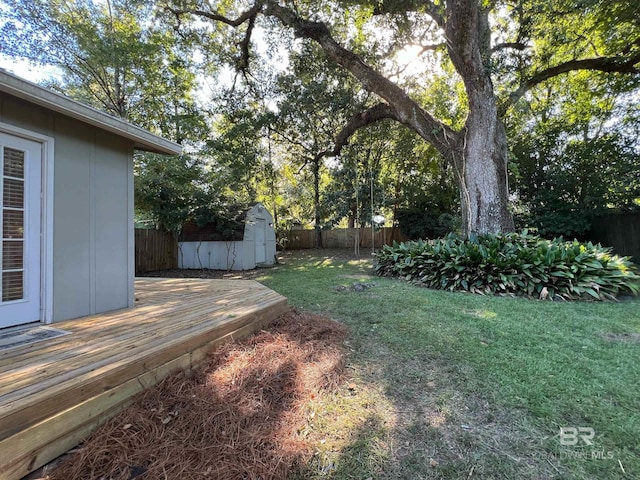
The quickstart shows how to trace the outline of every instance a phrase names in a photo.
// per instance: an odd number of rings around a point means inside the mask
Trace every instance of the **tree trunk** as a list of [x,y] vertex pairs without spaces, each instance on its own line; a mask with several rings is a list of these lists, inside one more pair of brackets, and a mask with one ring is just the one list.
[[363,62],[355,53],[340,46],[331,35],[325,24],[303,20],[294,11],[280,5],[277,1],[266,0],[265,14],[277,17],[282,23],[294,29],[297,35],[315,40],[332,60],[353,74],[362,84],[364,88],[379,95],[387,104],[378,105],[355,117],[338,137],[349,136],[355,129],[383,118],[391,118],[409,127],[430,143],[455,166],[461,197],[463,234],[467,236],[472,233],[495,233],[514,230],[513,221],[507,207],[508,195],[506,171],[507,159],[507,145],[505,129],[499,117],[495,95],[489,72],[488,58],[491,52],[488,7],[475,0],[450,0],[446,2],[446,16],[441,16],[434,8],[432,17],[444,31],[449,56],[457,72],[463,80],[469,103],[469,113],[463,131],[455,131],[423,109],[400,87]]
[[497,233],[514,231],[514,226],[512,216],[508,209],[507,156],[506,134],[502,123],[495,113],[495,103],[487,98],[487,104],[480,113],[478,106],[470,116],[466,124],[464,141],[461,150],[453,154],[452,162],[456,170],[456,177],[459,185],[462,222],[462,234],[467,238],[470,234]]
[[322,239],[320,227],[320,206],[319,208],[320,198],[319,186],[320,176],[320,161],[319,159],[312,163],[314,182],[314,204],[315,240],[314,244],[316,249],[322,248]]
[[445,30],[450,58],[464,83],[468,99],[468,115],[457,145],[452,150],[450,159],[455,167],[460,190],[463,235],[508,232],[514,230],[513,220],[508,208],[507,164],[508,156],[506,132],[498,113],[497,103],[488,67],[486,63],[490,54],[490,35],[488,10],[478,6],[477,0],[453,0],[447,3],[447,22]]

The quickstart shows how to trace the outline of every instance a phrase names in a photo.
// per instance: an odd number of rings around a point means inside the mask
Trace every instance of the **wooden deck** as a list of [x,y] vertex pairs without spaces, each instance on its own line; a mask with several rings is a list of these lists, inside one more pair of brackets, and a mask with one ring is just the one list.
[[61,337],[0,351],[0,479],[17,480],[75,446],[99,424],[125,406],[132,396],[157,383],[172,371],[179,369],[188,370],[199,364],[215,346],[225,341],[248,335],[288,310],[284,297],[253,281],[178,279],[136,279],[136,307],[54,324],[53,326],[72,333]]

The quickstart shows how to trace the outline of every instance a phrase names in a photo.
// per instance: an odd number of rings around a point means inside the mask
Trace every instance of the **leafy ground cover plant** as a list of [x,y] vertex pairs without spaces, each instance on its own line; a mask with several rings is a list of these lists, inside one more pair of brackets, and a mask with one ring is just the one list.
[[526,230],[521,233],[471,236],[467,241],[453,234],[442,239],[426,242],[421,240],[385,246],[378,252],[375,270],[379,276],[400,277],[430,288],[454,291],[465,291],[482,294],[522,296],[553,300],[575,300],[586,299],[599,300],[614,299],[622,295],[637,295],[640,291],[640,275],[630,259],[613,254],[610,249],[597,244],[566,241],[561,238],[548,240],[529,234]]

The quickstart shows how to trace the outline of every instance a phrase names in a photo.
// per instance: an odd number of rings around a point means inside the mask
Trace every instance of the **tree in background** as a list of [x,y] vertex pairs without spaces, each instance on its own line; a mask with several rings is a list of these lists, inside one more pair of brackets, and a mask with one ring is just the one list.
[[196,206],[196,201],[203,172],[202,166],[197,159],[184,155],[180,156],[164,157],[146,155],[139,157],[134,167],[135,210],[138,223],[151,224],[157,228],[176,233],[180,231],[184,223],[191,215]]
[[153,6],[141,0],[109,0],[102,2],[87,0],[72,0],[61,2],[46,0],[33,0],[28,2],[18,2],[14,7],[3,12],[0,36],[5,54],[26,59],[35,63],[57,66],[63,75],[60,81],[49,81],[48,86],[113,115],[129,121],[179,143],[188,140],[196,140],[206,134],[206,125],[193,95],[196,84],[195,71],[190,42],[174,35],[172,30],[156,19]]
[[382,211],[386,206],[386,197],[383,187],[381,176],[383,165],[391,151],[386,143],[386,131],[384,124],[380,124],[375,127],[362,130],[353,136],[349,146],[343,149],[340,158],[340,162],[336,162],[329,170],[331,177],[331,182],[327,189],[325,197],[326,226],[334,226],[346,218],[348,227],[360,227],[372,224],[372,217]]
[[519,225],[536,228],[545,237],[561,236],[583,238],[588,235],[593,217],[608,212],[640,208],[640,150],[637,144],[639,122],[637,106],[628,96],[617,94],[626,88],[625,83],[621,85],[604,76],[586,75],[582,73],[546,84],[546,88],[534,92],[526,109],[513,116],[510,129],[513,133],[512,156],[512,178],[517,199],[515,203],[518,208],[516,220]]
[[[2,28],[0,32],[5,54],[27,59],[36,63],[56,66],[61,73],[61,79],[47,82],[47,86],[113,115],[131,122],[183,145],[186,154],[176,158],[136,152],[134,174],[137,219],[177,233],[184,222],[196,216],[196,210],[221,211],[213,205],[249,201],[250,193],[240,200],[229,198],[229,192],[245,177],[237,171],[251,167],[227,158],[243,147],[223,142],[236,132],[222,133],[215,146],[209,143],[210,150],[205,149],[210,133],[209,119],[196,98],[198,83],[196,76],[198,65],[193,59],[197,51],[193,38],[175,35],[173,29],[162,20],[154,6],[148,2],[136,0],[109,0],[102,2],[79,0],[56,2],[49,0],[36,0],[29,2],[20,2],[13,8],[2,12]],[[209,64],[206,70],[211,73],[216,67]],[[223,123],[219,128],[223,130],[228,127]]]
[[[289,163],[298,166],[298,174],[307,169],[311,174],[313,201],[313,222],[316,233],[315,240],[316,248],[322,247],[320,229],[325,223],[332,207],[322,198],[323,182],[326,152],[332,145],[335,134],[354,112],[366,102],[366,98],[359,98],[351,80],[344,71],[326,60],[318,47],[312,44],[300,45],[300,50],[290,55],[290,66],[288,70],[279,74],[276,83],[275,95],[277,99],[274,116],[274,121],[271,127],[273,140],[286,146]],[[316,58],[312,63],[308,61],[309,57]]]
[[[580,70],[637,75],[640,58],[640,34],[636,19],[636,3],[631,0],[574,5],[563,0],[544,2],[487,2],[475,0],[450,0],[445,2],[384,0],[302,1],[284,5],[275,0],[258,0],[251,2],[210,2],[204,10],[198,3],[185,0],[170,8],[179,23],[194,17],[233,27],[243,39],[239,53],[243,65],[248,66],[251,40],[256,23],[263,18],[265,28],[287,27],[298,37],[317,43],[327,57],[357,78],[363,89],[376,94],[381,102],[354,116],[338,135],[334,146],[326,155],[337,155],[356,129],[386,119],[393,119],[413,130],[435,148],[453,169],[460,193],[463,234],[508,231],[514,228],[508,205],[507,170],[508,144],[503,119],[508,110],[537,86],[557,76]],[[466,117],[462,127],[455,127],[449,118],[439,118],[415,98],[409,88],[400,86],[391,73],[367,59],[382,58],[408,44],[421,46],[436,65],[452,66],[464,85]],[[390,42],[373,33],[376,28],[389,33]],[[420,73],[428,81],[431,72],[424,70]]]
[[[342,0],[279,2],[273,0],[211,1],[203,11],[195,0],[177,0],[167,8],[139,0],[69,1],[33,0],[2,11],[0,32],[5,53],[57,65],[65,72],[57,89],[184,144],[189,156],[164,167],[164,158],[150,156],[138,161],[136,189],[149,171],[146,191],[151,192],[160,172],[173,172],[177,182],[186,182],[185,167],[200,172],[190,185],[195,204],[182,208],[183,185],[172,186],[178,211],[203,218],[227,205],[266,198],[290,217],[303,214],[313,202],[320,221],[335,222],[341,210],[354,213],[351,205],[325,201],[342,191],[363,189],[348,178],[349,165],[363,167],[364,158],[376,159],[375,198],[380,199],[407,224],[425,223],[420,235],[436,235],[447,215],[459,213],[463,233],[511,229],[507,179],[515,194],[518,218],[547,229],[547,233],[584,230],[584,211],[635,205],[637,152],[634,140],[638,122],[633,100],[638,91],[640,48],[636,2],[629,0],[574,2],[555,0],[546,3],[412,0]],[[550,215],[565,211],[576,225],[560,226]],[[205,80],[218,83],[206,99],[201,88]],[[457,186],[458,199],[451,200],[452,178]],[[149,195],[146,209],[159,196]],[[305,163],[318,167],[298,169]],[[158,203],[156,213],[166,209]]]

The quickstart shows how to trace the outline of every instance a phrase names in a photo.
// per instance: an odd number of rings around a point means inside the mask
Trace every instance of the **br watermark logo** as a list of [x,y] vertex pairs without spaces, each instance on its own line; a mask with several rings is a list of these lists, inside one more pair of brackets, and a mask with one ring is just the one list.
[[561,427],[559,435],[560,439],[560,444],[563,446],[576,446],[582,442],[588,446],[592,446],[595,435],[594,429],[589,427]]
[[560,452],[560,457],[565,459],[600,460],[609,460],[614,458],[614,453],[611,451],[606,451],[602,449],[598,449],[594,444],[596,434],[594,429],[589,427],[560,427],[559,440],[561,446],[566,447],[575,447],[573,448],[563,448]]

